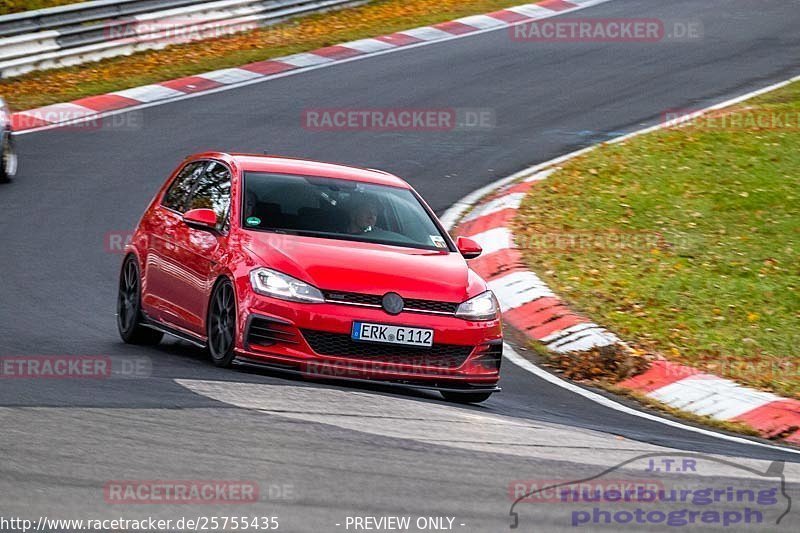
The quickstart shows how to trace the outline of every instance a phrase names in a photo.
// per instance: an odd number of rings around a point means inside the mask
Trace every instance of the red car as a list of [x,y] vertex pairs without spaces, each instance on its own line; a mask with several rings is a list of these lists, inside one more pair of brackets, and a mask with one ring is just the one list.
[[117,320],[121,339],[132,344],[156,344],[167,333],[207,348],[215,365],[226,367],[236,363],[265,365],[311,377],[377,381],[440,391],[449,401],[482,402],[497,390],[502,351],[502,334],[499,305],[484,281],[468,267],[466,260],[480,255],[481,248],[466,237],[453,241],[424,201],[404,180],[385,172],[291,158],[205,152],[186,159],[162,187],[145,212],[126,251],[120,275]]

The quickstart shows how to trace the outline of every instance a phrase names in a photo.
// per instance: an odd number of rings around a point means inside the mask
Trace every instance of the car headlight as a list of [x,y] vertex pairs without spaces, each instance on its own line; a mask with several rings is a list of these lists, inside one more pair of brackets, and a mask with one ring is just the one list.
[[456,316],[460,318],[479,321],[485,321],[497,318],[499,310],[499,305],[492,291],[487,291],[460,304],[456,312]]
[[307,283],[277,271],[266,268],[259,268],[252,271],[250,275],[251,284],[254,291],[260,294],[290,301],[310,303],[321,303],[325,301],[324,297],[319,289]]

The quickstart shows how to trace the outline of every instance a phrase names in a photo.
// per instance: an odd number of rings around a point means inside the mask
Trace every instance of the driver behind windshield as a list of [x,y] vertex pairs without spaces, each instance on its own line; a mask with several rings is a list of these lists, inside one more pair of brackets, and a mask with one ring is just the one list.
[[357,234],[370,233],[375,229],[375,225],[377,221],[379,206],[377,200],[365,194],[361,194],[351,200],[350,218],[347,232],[351,234]]

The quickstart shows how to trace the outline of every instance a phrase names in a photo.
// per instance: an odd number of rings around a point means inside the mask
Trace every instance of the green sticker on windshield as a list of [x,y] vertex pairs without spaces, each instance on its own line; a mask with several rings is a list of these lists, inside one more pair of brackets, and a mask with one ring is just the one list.
[[434,245],[438,248],[447,248],[447,244],[445,240],[441,236],[435,235],[431,235],[430,238]]
[[246,224],[249,226],[256,226],[260,224],[261,223],[261,219],[257,217],[251,216],[246,219]]

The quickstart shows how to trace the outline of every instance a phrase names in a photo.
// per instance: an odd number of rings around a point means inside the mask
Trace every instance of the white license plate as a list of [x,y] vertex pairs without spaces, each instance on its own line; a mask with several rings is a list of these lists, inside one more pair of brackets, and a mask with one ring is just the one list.
[[352,339],[359,341],[363,341],[414,346],[430,347],[433,343],[433,330],[429,329],[388,325],[359,322],[353,322]]

